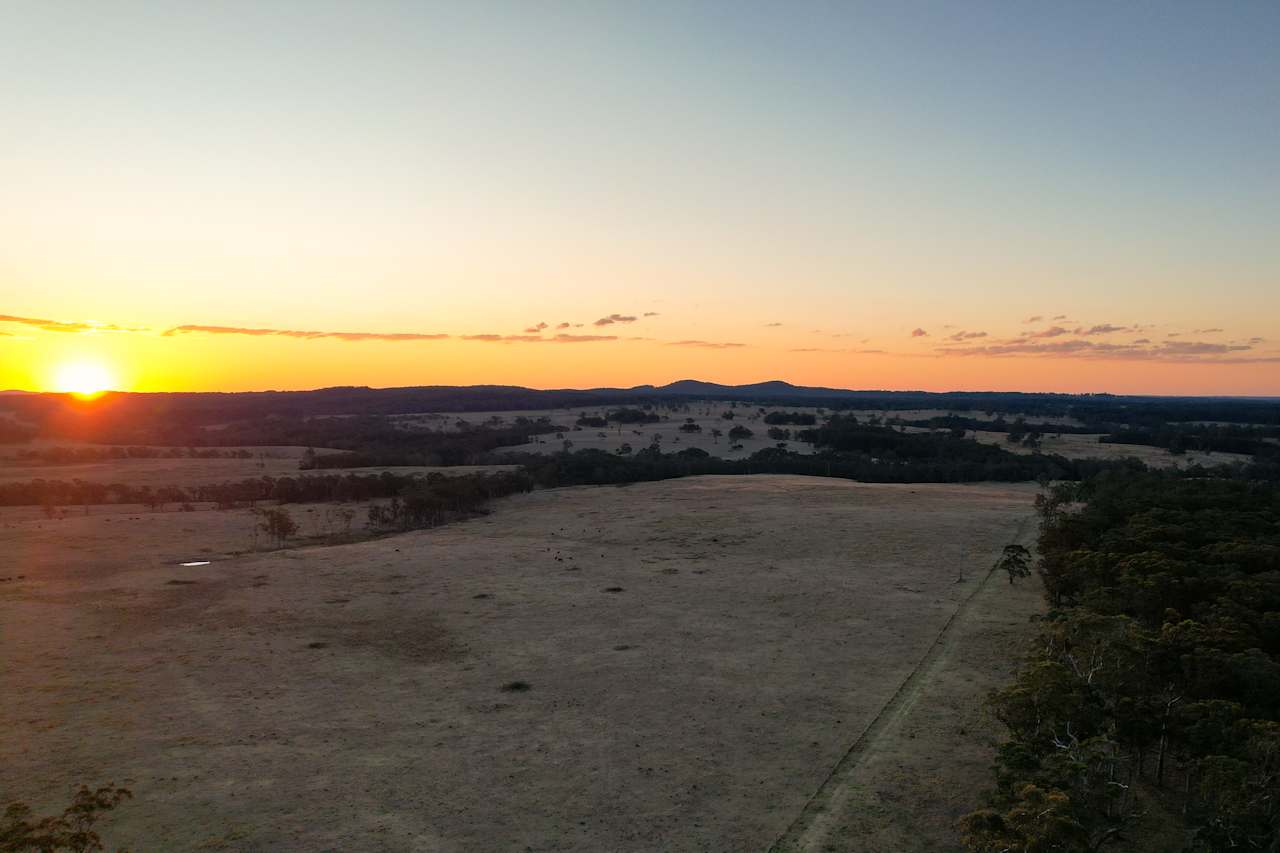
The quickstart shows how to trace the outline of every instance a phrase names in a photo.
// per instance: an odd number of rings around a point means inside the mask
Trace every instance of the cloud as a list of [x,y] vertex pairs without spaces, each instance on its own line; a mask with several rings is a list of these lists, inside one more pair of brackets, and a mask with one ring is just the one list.
[[1146,338],[1142,338],[1132,342],[1136,345],[1149,344],[1151,343],[1150,339]]
[[911,333],[911,337],[915,338],[928,336],[928,333],[925,329],[917,327]]
[[334,339],[346,341],[415,341],[448,339],[450,334],[349,332],[237,327],[189,324],[173,327],[162,334],[169,337],[190,334],[235,335],[261,337],[271,336],[310,340],[319,339]]
[[669,342],[667,346],[674,346],[717,349],[738,348],[745,347],[747,344],[732,342],[712,342],[700,340],[683,340],[681,341]]
[[988,333],[984,331],[974,332],[962,331],[949,335],[948,340],[959,342],[962,341],[987,337]]
[[1221,328],[1206,328],[1204,329],[1197,329],[1192,331],[1192,334],[1208,334],[1221,333],[1225,331]]
[[555,328],[558,330],[570,328],[571,324],[567,322],[562,322],[557,324]]
[[1137,327],[1119,326],[1108,323],[1095,325],[1087,329],[1081,328],[1077,328],[1074,333],[1081,336],[1087,336],[1104,335],[1125,332],[1132,332],[1139,331]]
[[623,315],[614,313],[594,321],[593,325],[599,327],[619,323],[631,323],[636,321],[637,317],[629,315]]
[[649,311],[651,312],[644,312],[642,316],[645,317],[650,317],[659,316],[659,312],[655,312]]
[[1067,320],[1067,315],[1063,314],[1059,314],[1051,318],[1051,321],[1055,322],[1058,321],[1063,321]]
[[1245,351],[1252,349],[1250,345],[1232,345],[1208,342],[1188,341],[1165,342],[1162,348],[1165,352],[1175,354],[1197,355],[1210,353],[1217,354]]
[[1043,342],[1030,340],[1010,341],[994,344],[964,347],[938,347],[937,352],[944,355],[967,356],[1036,356],[1232,364],[1280,361],[1280,358],[1258,357],[1240,358],[1232,355],[1252,350],[1250,345],[1232,345],[1200,341],[1165,341],[1152,346],[1145,338],[1128,344],[1077,340]]
[[24,325],[34,327],[46,331],[64,333],[81,333],[104,332],[133,333],[149,331],[144,327],[127,327],[114,324],[105,324],[93,322],[64,322],[39,318],[34,318],[11,315],[0,315],[0,322]]
[[784,324],[780,322],[772,322],[764,324],[764,328],[773,328],[782,327]]
[[1022,324],[1032,324],[1042,322],[1045,318],[1041,315],[1034,315],[1024,319]]
[[523,330],[526,333],[533,334],[537,334],[548,327],[548,324],[544,322],[540,322]]
[[1265,339],[1261,337],[1253,337],[1249,339],[1248,343],[1252,345],[1260,344],[1265,342]]
[[1070,330],[1056,325],[1049,328],[1035,332],[1024,333],[1024,337],[1035,339],[1043,339],[1060,337],[1061,336],[1071,334]]
[[609,341],[614,341],[618,339],[617,336],[609,335],[582,335],[566,334],[562,333],[554,336],[550,341],[561,343],[579,343]]

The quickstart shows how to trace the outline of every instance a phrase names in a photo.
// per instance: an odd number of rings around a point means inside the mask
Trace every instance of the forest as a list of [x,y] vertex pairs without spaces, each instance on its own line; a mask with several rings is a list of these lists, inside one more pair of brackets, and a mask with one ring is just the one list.
[[[961,821],[967,849],[984,853],[1014,850],[1094,851],[1110,846],[1128,850],[1277,850],[1280,842],[1280,487],[1274,479],[1113,469],[1077,482],[1059,483],[1036,501],[1041,521],[1038,566],[1049,610],[1017,679],[991,697],[990,705],[1009,738],[999,749],[989,803]],[[1159,841],[1147,837],[1158,827],[1165,832]]]

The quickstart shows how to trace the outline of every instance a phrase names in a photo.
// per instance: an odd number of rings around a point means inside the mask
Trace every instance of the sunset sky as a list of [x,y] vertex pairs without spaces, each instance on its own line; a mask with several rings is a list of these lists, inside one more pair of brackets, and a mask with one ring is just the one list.
[[872,3],[320,2],[0,2],[0,389],[61,390],[91,374],[122,390],[210,390],[491,383],[552,387],[621,386],[694,378],[733,383],[770,379],[853,388],[980,389],[1280,395],[1280,4],[1273,2]]

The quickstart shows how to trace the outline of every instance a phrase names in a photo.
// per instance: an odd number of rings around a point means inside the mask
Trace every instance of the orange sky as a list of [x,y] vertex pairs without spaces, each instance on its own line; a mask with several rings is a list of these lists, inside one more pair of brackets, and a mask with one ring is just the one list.
[[52,390],[98,370],[123,390],[211,390],[486,383],[551,387],[622,386],[694,378],[732,383],[775,379],[840,387],[1280,395],[1280,131],[1278,5],[1184,4],[1155,13],[1140,4],[969,4],[581,3],[140,4],[129,8],[48,0],[0,9],[0,94],[6,129],[0,145],[0,388]]
[[[66,320],[0,314],[0,387],[65,391],[67,369],[81,364],[102,367],[114,388],[139,391],[304,389],[329,385],[515,384],[541,388],[623,386],[695,378],[734,384],[781,377],[795,383],[849,388],[1011,390],[1173,394],[1190,393],[1274,395],[1280,366],[1265,343],[1250,344],[1223,332],[1111,331],[1088,333],[1094,326],[1020,322],[1003,335],[973,330],[899,330],[897,334],[851,339],[850,333],[761,324],[712,338],[685,338],[660,314],[643,318],[642,312],[597,326],[608,314],[557,331],[553,324],[479,333],[301,329],[246,334],[227,330],[174,332],[116,323],[127,331]],[[443,339],[403,339],[403,335],[448,334]],[[1008,349],[1004,354],[979,354],[982,347]],[[1046,345],[1059,348],[1049,352],[1021,352]]]

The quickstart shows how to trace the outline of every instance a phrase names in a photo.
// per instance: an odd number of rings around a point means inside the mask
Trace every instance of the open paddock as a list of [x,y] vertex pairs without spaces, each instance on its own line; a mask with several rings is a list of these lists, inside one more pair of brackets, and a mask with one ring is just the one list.
[[[0,792],[51,809],[78,783],[115,780],[136,794],[103,827],[111,843],[139,850],[703,851],[764,849],[794,826],[838,762],[930,656],[953,615],[979,589],[1001,547],[1030,532],[1032,488],[1022,485],[879,485],[792,476],[741,476],[541,491],[504,499],[488,517],[359,543],[232,556],[231,512],[96,514],[48,523],[29,509],[5,510],[0,546],[25,577],[0,581],[0,617],[6,658],[0,672]],[[988,781],[982,755],[965,764],[935,763],[939,786],[974,792]],[[953,733],[946,728],[912,742],[923,754],[946,755]],[[974,803],[954,797],[936,817],[941,828]],[[975,708],[992,682],[976,678],[960,698]],[[944,844],[948,832],[929,824],[918,839]],[[1021,623],[1036,604],[1019,597]]]

